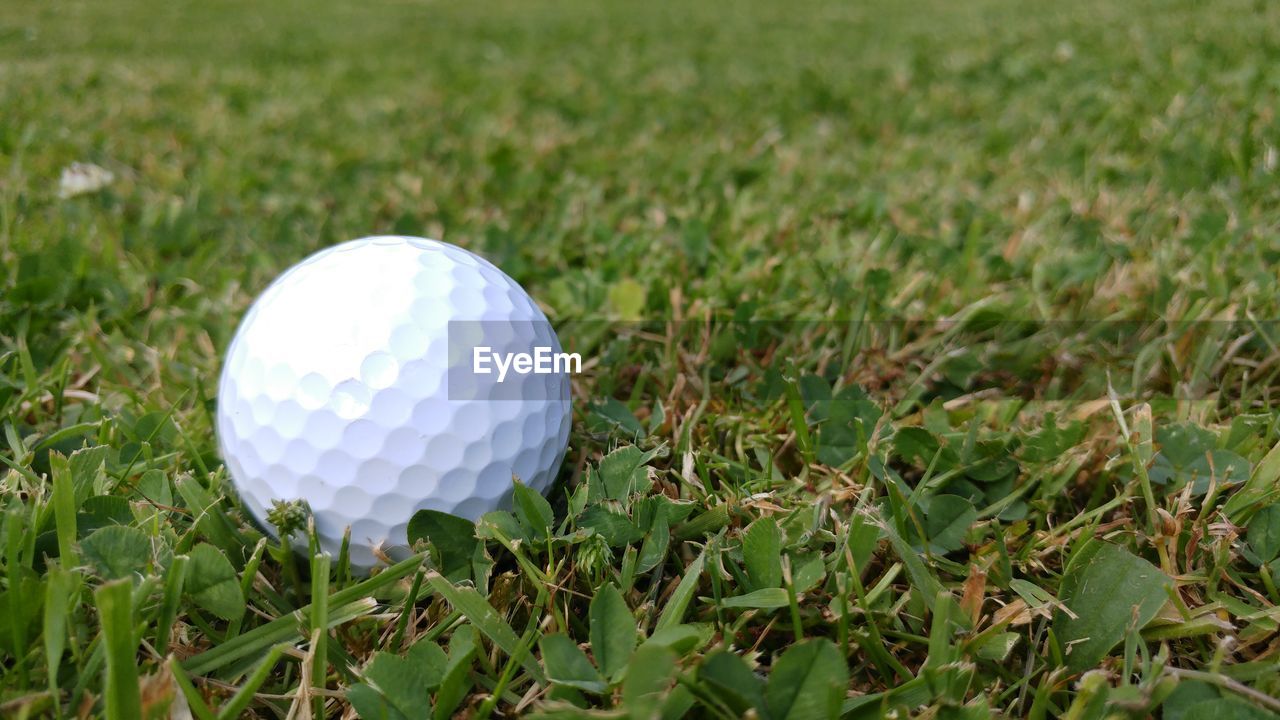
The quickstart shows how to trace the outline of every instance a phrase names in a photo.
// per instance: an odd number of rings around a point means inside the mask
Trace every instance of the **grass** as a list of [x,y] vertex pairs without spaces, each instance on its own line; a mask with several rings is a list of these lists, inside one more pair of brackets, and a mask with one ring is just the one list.
[[[194,717],[435,716],[774,717],[1266,717],[1280,709],[1280,420],[1272,399],[1280,387],[1280,148],[1280,6],[1262,2],[902,3],[753,2],[723,5],[585,3],[245,3],[17,3],[0,18],[0,708],[4,717],[161,716],[185,705]],[[562,485],[547,502],[532,494],[459,535],[440,517],[420,520],[421,552],[369,578],[352,577],[341,559],[297,557],[245,522],[219,460],[210,420],[220,356],[248,302],[281,270],[317,248],[375,232],[435,236],[486,254],[543,302],[565,342],[593,360],[575,385],[575,425]],[[58,175],[74,162],[95,163],[115,177],[99,191],[60,198]]]

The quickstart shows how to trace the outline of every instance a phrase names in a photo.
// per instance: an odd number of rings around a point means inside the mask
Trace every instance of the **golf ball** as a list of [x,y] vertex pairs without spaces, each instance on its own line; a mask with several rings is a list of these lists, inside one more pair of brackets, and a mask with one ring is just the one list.
[[[310,508],[322,549],[335,556],[349,527],[351,565],[366,569],[376,564],[375,547],[394,557],[404,551],[408,521],[420,509],[435,509],[471,519],[510,505],[514,478],[546,494],[565,454],[571,418],[568,364],[547,360],[563,355],[559,341],[542,311],[518,284],[492,264],[467,250],[439,241],[410,237],[370,237],[341,244],[317,253],[281,274],[251,306],[229,346],[219,385],[216,423],[221,453],[245,508],[269,532],[275,532],[266,517],[275,500],[304,500]],[[542,362],[512,362],[521,353]],[[301,532],[293,542],[305,548]]]

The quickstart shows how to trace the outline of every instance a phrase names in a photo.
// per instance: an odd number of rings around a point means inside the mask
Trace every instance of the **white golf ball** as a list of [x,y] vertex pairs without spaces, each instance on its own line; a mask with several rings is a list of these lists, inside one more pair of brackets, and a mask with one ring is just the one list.
[[545,494],[552,485],[566,449],[571,417],[569,378],[564,364],[538,361],[528,373],[511,363],[501,380],[494,358],[561,353],[559,341],[542,311],[516,282],[480,256],[446,243],[413,237],[371,237],[348,242],[316,253],[282,274],[250,307],[228,350],[218,389],[217,432],[223,458],[245,508],[270,532],[267,513],[275,500],[304,500],[311,508],[322,549],[336,556],[348,527],[352,566],[368,569],[377,563],[372,549],[380,545],[394,557],[406,544],[407,523],[416,511],[431,508],[474,520],[491,510],[509,507],[514,477]]

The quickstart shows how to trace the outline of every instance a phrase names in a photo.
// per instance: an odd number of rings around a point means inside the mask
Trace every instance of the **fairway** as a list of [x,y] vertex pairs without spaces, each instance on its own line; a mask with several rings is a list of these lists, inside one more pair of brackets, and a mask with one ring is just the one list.
[[[601,1],[16,2],[0,13],[0,717],[213,718],[870,718],[1269,718],[1280,712],[1280,3],[1147,0],[655,3]],[[448,241],[490,260],[534,297],[582,369],[573,375],[569,449],[548,496],[517,483],[508,507],[474,521],[424,510],[407,523],[410,542],[367,576],[346,552],[320,554],[303,503],[277,507],[271,519],[301,553],[255,524],[237,496],[216,437],[219,372],[241,317],[275,277],[317,250],[367,235],[414,235]]]

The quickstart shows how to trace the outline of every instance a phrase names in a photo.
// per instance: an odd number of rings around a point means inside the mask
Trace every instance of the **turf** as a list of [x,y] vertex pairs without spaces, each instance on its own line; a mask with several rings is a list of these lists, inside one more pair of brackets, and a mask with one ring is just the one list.
[[[1280,419],[1271,402],[1280,385],[1280,181],[1280,5],[1263,2],[868,2],[624,3],[16,2],[0,16],[0,673],[0,716],[347,717],[551,716],[670,717],[1265,717],[1280,708]],[[247,304],[282,268],[331,243],[377,232],[435,236],[485,254],[528,288],[589,366],[575,381],[575,423],[562,483],[548,503],[520,492],[513,510],[461,528],[429,515],[414,524],[420,552],[368,579],[350,575],[343,559],[294,556],[245,520],[222,467],[210,421],[221,354]],[[58,178],[73,162],[94,163],[114,176],[102,189],[63,197]]]

